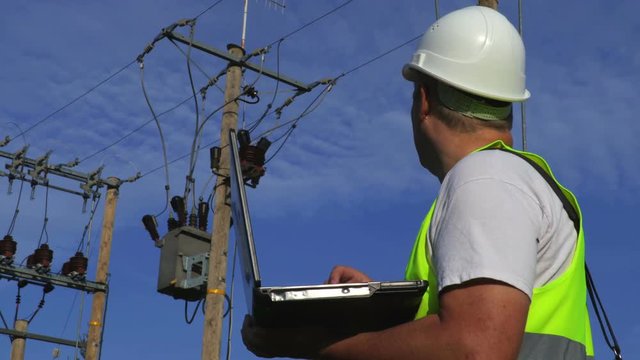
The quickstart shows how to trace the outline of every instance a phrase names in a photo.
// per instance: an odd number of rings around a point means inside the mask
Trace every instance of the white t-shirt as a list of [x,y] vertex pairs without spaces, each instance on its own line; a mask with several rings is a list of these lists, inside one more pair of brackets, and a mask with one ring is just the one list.
[[508,283],[531,297],[533,288],[541,286],[556,278],[569,265],[575,249],[577,235],[573,223],[564,209],[561,201],[541,175],[529,164],[515,155],[500,150],[486,150],[470,154],[461,160],[448,172],[442,184],[430,226],[428,244],[434,265],[437,270],[438,290],[470,280],[480,278],[489,278]]

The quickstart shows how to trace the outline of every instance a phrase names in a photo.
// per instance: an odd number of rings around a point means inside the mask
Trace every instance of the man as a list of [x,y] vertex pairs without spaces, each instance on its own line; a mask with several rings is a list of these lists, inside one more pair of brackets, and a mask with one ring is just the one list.
[[[415,145],[421,164],[441,181],[441,189],[419,232],[406,272],[407,279],[429,279],[429,286],[414,321],[378,332],[364,333],[345,338],[316,329],[270,331],[254,327],[249,317],[243,329],[245,344],[257,355],[334,359],[584,359],[593,355],[586,301],[584,266],[584,245],[577,203],[572,194],[555,182],[544,160],[533,154],[517,152],[511,148],[512,103],[525,100],[530,96],[524,85],[524,46],[518,33],[505,17],[490,8],[470,7],[447,14],[427,30],[412,60],[403,70],[404,77],[414,83],[411,114]],[[369,281],[369,277],[354,269],[338,265],[331,273],[329,283]]]

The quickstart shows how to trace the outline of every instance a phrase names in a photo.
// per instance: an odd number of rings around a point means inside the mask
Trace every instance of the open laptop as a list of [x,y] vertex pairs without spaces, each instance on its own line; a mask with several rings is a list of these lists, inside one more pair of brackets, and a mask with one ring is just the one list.
[[239,252],[243,282],[248,311],[258,325],[265,327],[296,327],[300,326],[333,328],[353,333],[379,330],[412,320],[416,313],[423,294],[427,288],[427,281],[377,281],[366,283],[330,284],[299,286],[279,286],[261,287],[262,279],[260,274],[241,166],[236,132],[232,129],[229,134],[231,159],[231,204],[236,240]]

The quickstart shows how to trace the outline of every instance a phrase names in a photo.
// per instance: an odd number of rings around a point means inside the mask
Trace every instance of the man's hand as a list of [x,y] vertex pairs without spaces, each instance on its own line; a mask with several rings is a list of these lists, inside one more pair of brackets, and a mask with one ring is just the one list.
[[321,350],[344,337],[328,329],[320,328],[263,328],[256,325],[251,316],[247,315],[244,320],[243,327],[241,331],[243,341],[248,350],[260,357],[270,358],[277,357],[283,357],[307,359],[316,358]]
[[373,280],[367,276],[367,275],[353,268],[345,266],[338,265],[333,268],[328,279],[326,283],[329,284],[352,283],[356,283],[369,282]]

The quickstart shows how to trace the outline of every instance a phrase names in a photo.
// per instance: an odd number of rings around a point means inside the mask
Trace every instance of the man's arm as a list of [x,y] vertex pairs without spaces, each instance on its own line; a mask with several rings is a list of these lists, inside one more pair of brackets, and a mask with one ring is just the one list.
[[488,279],[477,279],[458,286],[445,289],[440,296],[440,313],[433,315],[379,332],[363,333],[335,343],[323,349],[318,356],[322,359],[475,359],[516,359],[523,336],[530,301],[528,296],[519,290],[503,283]]
[[378,332],[363,333],[337,341],[331,338],[335,334],[330,334],[314,329],[305,329],[271,330],[254,327],[246,321],[242,331],[244,344],[255,354],[265,357],[284,356],[302,358],[370,360],[381,359],[392,359],[396,360],[409,359],[516,359],[520,347],[530,301],[527,295],[515,288],[500,282],[488,279],[478,279],[467,282],[462,285],[444,289],[440,296],[440,313]]

